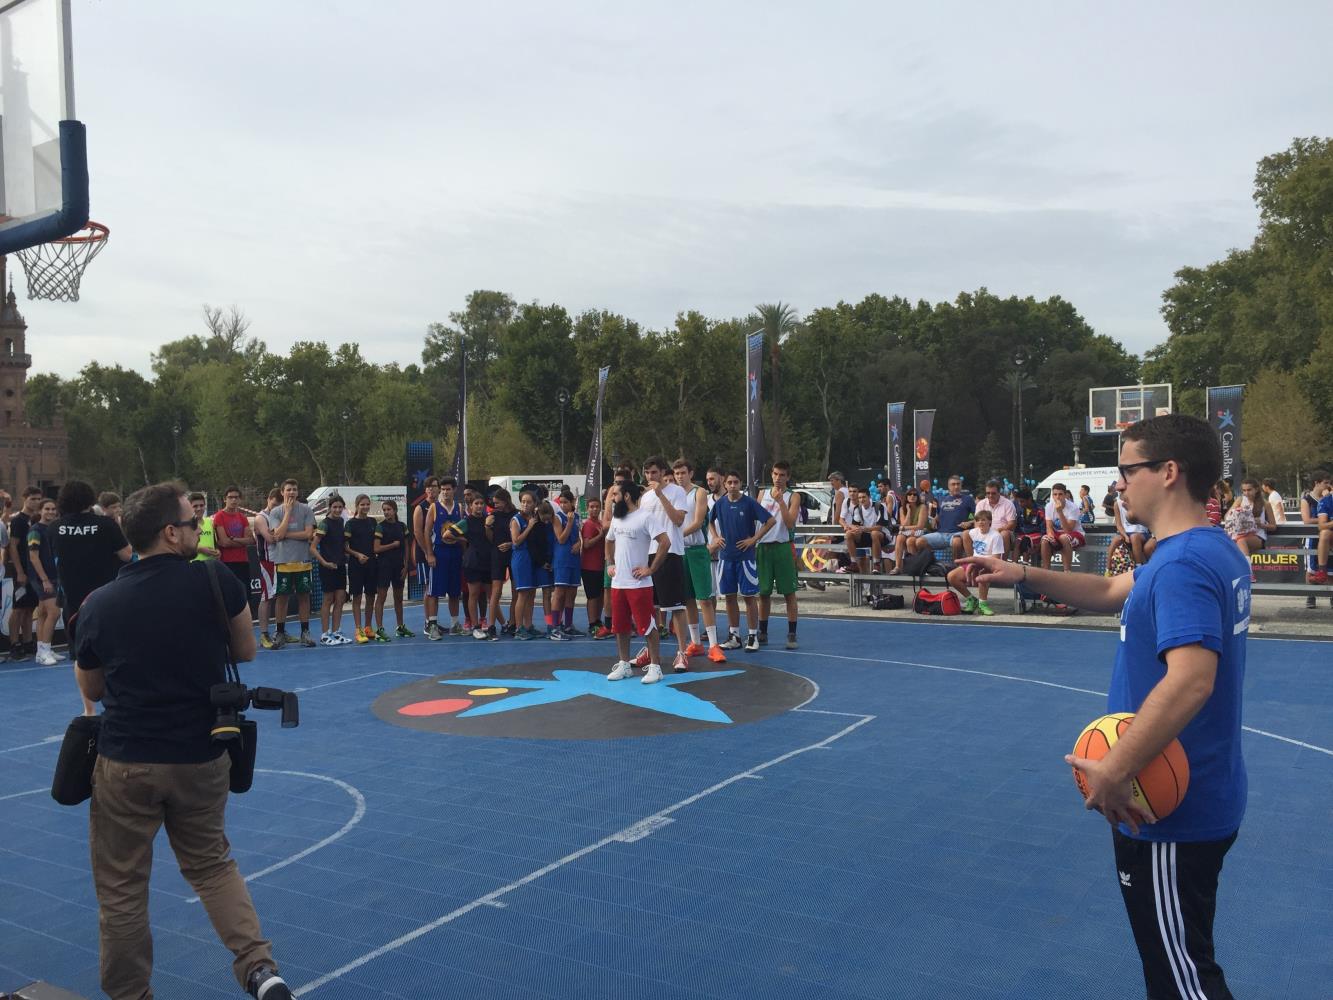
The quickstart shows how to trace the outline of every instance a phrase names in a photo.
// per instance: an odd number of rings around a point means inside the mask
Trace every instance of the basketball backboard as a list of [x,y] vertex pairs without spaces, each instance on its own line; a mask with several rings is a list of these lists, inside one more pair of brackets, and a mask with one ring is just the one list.
[[1089,390],[1089,419],[1088,432],[1094,434],[1116,434],[1132,424],[1146,417],[1166,415],[1172,412],[1172,388],[1170,384],[1137,384],[1139,385],[1093,388]]
[[83,228],[88,219],[88,181],[85,137],[82,124],[75,120],[70,0],[0,0],[0,253],[7,253],[66,237]]

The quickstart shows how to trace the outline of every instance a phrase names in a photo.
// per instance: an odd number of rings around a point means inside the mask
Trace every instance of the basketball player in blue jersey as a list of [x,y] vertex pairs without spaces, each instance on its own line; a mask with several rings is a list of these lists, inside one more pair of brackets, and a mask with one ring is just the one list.
[[434,563],[433,546],[430,535],[439,493],[439,479],[431,475],[424,482],[424,499],[419,502],[412,512],[412,535],[416,557],[417,574],[423,589],[423,605],[425,616],[425,634],[429,639],[436,640],[443,637],[437,626],[438,597],[433,596],[433,573]]
[[[740,620],[737,594],[744,596],[749,635],[746,651],[759,651],[758,626],[758,600],[759,583],[755,547],[774,525],[774,518],[757,501],[741,492],[741,476],[733,471],[725,475],[726,494],[716,501],[710,514],[711,537],[710,548],[719,553],[722,568],[719,591],[725,597],[730,623],[738,629]],[[742,645],[738,632],[733,632],[727,641],[721,644],[722,649],[741,649]]]
[[461,525],[466,521],[466,511],[454,498],[456,481],[449,476],[439,480],[439,496],[434,513],[431,536],[434,561],[432,580],[432,592],[436,598],[447,596],[451,622],[448,634],[459,636],[468,634],[459,618],[459,608],[462,595],[462,573],[463,537]]

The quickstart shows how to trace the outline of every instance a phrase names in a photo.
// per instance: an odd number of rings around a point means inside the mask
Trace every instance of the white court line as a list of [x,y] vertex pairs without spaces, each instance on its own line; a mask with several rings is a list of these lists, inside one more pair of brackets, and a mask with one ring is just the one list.
[[384,675],[387,673],[395,673],[390,671],[377,671],[375,672],[306,687],[293,688],[295,693],[303,693],[328,687]]
[[63,735],[51,735],[37,742],[19,746],[2,749],[0,749],[0,753],[8,753],[26,749],[38,747],[54,743],[59,742],[63,739]]
[[[340,787],[351,796],[355,804],[354,814],[338,831],[303,850],[268,867],[244,877],[246,883],[284,868],[304,858],[341,838],[359,823],[365,815],[366,805],[365,798],[359,790],[345,782],[329,776],[297,771],[261,769],[256,768],[256,773],[279,774],[325,781]],[[185,900],[189,903],[196,903],[201,900],[197,895]]]
[[38,793],[50,790],[44,787],[0,796],[0,801],[8,800]]
[[637,838],[647,829],[656,829],[667,824],[672,814],[739,781],[757,776],[759,772],[811,750],[821,749],[874,719],[873,715],[863,715],[858,721],[820,742],[785,753],[746,771],[736,774],[596,842],[584,847],[460,907],[391,941],[296,989],[295,995],[305,996],[352,971],[437,929],[482,906],[494,906],[500,898],[608,845]]
[[852,717],[859,718],[863,716],[859,713],[853,713],[811,709],[801,708],[799,707],[792,710],[807,713],[837,716]]

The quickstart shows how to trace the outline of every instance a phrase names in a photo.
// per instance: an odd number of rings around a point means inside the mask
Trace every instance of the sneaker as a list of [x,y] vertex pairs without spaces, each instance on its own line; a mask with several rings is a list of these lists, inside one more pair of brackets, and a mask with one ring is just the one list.
[[318,640],[321,645],[328,646],[333,646],[337,644],[334,640],[331,633],[325,631]]
[[799,648],[796,636],[793,634],[789,634],[786,640],[785,647],[788,650],[795,650]]
[[60,662],[59,658],[51,651],[42,651],[36,654],[34,662],[38,665],[47,667],[52,666],[57,666]]
[[274,650],[279,650],[285,647],[290,641],[288,636],[285,632],[279,631],[274,636],[271,647]]
[[673,671],[677,673],[683,673],[689,671],[689,666],[688,661],[684,654],[678,653],[675,658],[673,664]]
[[474,628],[471,634],[473,639],[478,640],[487,640],[490,636],[486,630],[479,628]]
[[975,611],[984,616],[993,616],[995,613],[986,601],[977,600]]
[[490,625],[486,630],[486,638],[490,641],[498,641],[499,635],[499,631],[495,625]]
[[667,626],[663,625],[658,627],[658,632],[659,640],[666,640],[672,635],[671,631]]
[[708,659],[714,663],[723,663],[727,662],[726,657],[722,650],[721,646],[714,644],[709,649],[707,655]]
[[468,630],[466,630],[463,624],[456,622],[449,629],[448,634],[454,636],[464,636],[468,634]]
[[1317,604],[1316,598],[1312,595],[1306,597],[1305,607],[1308,609],[1312,609],[1316,608]]
[[565,638],[581,638],[586,637],[587,633],[571,625],[562,627],[562,632]]
[[1327,584],[1329,581],[1328,571],[1326,570],[1320,570],[1307,574],[1307,582],[1311,584]]
[[650,665],[651,659],[648,648],[645,646],[633,661],[633,665],[642,669],[646,668]]
[[345,645],[352,644],[353,640],[344,635],[340,632],[335,632],[332,637],[336,645]]
[[259,640],[261,647],[267,650],[270,650],[274,648],[273,641],[268,631],[260,634]]
[[641,684],[653,684],[661,681],[663,677],[663,673],[659,664],[649,664],[646,672],[644,676],[641,680]]
[[432,641],[437,641],[442,639],[445,634],[437,622],[431,622],[425,627],[424,632],[426,638]]
[[604,625],[599,625],[593,633],[592,637],[596,640],[602,640],[614,637],[614,632]]
[[729,635],[727,639],[714,648],[719,648],[723,650],[735,650],[743,648],[744,644],[737,633],[734,632]]
[[692,641],[685,649],[684,654],[687,657],[693,657],[703,655],[705,651],[701,645]]
[[535,630],[530,630],[525,627],[516,629],[514,633],[514,638],[520,641],[529,641],[535,637]]
[[18,662],[26,659],[27,655],[26,645],[21,642],[16,642],[12,644],[8,657],[11,662]]
[[302,630],[299,637],[299,644],[304,647],[308,647],[312,648],[316,646],[315,640],[311,638],[308,630]]
[[633,675],[633,666],[630,662],[621,660],[617,662],[613,670],[607,675],[607,679],[613,681],[617,681],[625,679]]
[[975,614],[978,609],[978,602],[976,598],[972,596],[965,597],[961,611],[965,614]]
[[759,641],[757,635],[751,635],[745,647],[746,652],[751,652],[758,651],[760,647]]
[[257,1000],[292,1000],[293,995],[284,980],[273,970],[267,967],[261,966],[250,974],[247,984],[247,992]]
[[395,635],[400,638],[414,638],[416,634],[404,625],[399,625],[395,631]]
[[358,644],[367,644],[373,637],[373,633],[368,636],[365,629],[356,629],[354,632],[354,641]]
[[373,636],[374,640],[378,642],[387,643],[392,641],[391,637],[386,632],[382,626],[375,630]]
[[546,637],[553,641],[566,641],[567,638],[563,630],[559,625],[547,630]]
[[758,635],[759,645],[768,645],[768,632],[760,632]]

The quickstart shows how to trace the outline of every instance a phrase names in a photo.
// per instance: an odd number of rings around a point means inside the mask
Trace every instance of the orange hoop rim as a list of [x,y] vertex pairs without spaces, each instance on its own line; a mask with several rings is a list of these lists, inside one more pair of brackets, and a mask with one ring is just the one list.
[[109,236],[109,228],[103,224],[89,220],[81,230],[71,235],[50,242],[64,244],[83,244],[100,242],[106,240]]

